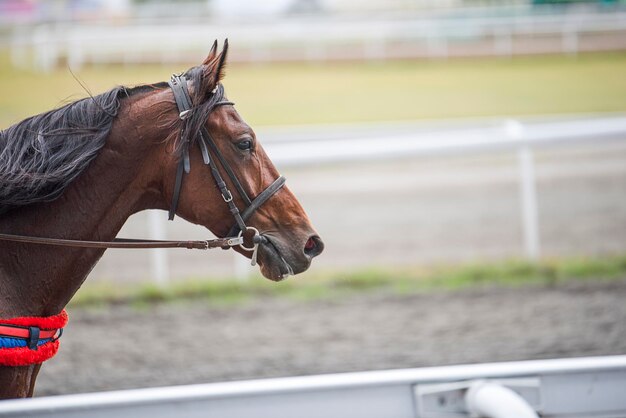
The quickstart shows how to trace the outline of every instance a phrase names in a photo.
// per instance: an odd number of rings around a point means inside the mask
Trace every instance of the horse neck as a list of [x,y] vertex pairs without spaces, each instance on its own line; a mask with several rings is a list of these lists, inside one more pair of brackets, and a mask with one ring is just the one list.
[[[164,152],[163,135],[156,121],[158,112],[141,111],[149,107],[150,95],[124,99],[105,145],[91,164],[66,190],[62,196],[53,202],[31,205],[8,213],[0,219],[0,231],[14,234],[87,240],[112,241],[130,215],[143,209],[163,207],[161,192],[160,157]],[[0,242],[0,317],[56,314],[66,305],[103,254],[104,249],[69,248],[7,242]]]

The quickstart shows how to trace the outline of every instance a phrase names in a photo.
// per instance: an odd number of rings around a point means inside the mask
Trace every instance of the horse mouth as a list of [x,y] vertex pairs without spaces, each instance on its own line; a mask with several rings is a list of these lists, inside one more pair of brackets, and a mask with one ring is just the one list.
[[265,243],[261,244],[259,251],[259,261],[261,272],[263,276],[273,281],[279,282],[295,274],[293,268],[285,259],[279,250],[279,246],[272,237],[265,236],[267,239]]

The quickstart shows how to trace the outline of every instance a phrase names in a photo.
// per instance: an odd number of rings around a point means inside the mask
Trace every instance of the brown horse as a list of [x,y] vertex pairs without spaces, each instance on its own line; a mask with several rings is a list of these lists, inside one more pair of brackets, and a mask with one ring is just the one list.
[[[1,132],[0,140],[0,193],[0,233],[69,239],[112,241],[130,215],[145,209],[169,209],[175,192],[177,169],[182,158],[188,164],[178,199],[176,214],[190,222],[203,226],[219,237],[225,237],[233,227],[233,217],[203,157],[206,150],[196,145],[195,135],[202,130],[211,134],[219,154],[233,169],[245,192],[256,197],[278,178],[278,172],[258,142],[252,129],[244,122],[230,102],[226,102],[220,82],[223,77],[228,43],[219,54],[215,44],[205,62],[185,72],[191,106],[191,119],[182,120],[172,89],[165,83],[128,88],[119,87],[101,95],[85,99],[23,121]],[[0,318],[56,315],[65,307],[104,252],[104,249],[61,247],[0,241]],[[272,280],[280,280],[288,275],[306,271],[314,257],[321,253],[323,245],[298,201],[286,187],[281,187],[252,214],[247,222],[265,237],[258,249],[258,262],[263,275]],[[0,398],[31,397],[41,364],[20,367],[0,367]],[[233,202],[242,209],[246,205],[221,165],[219,170],[233,193]],[[186,135],[180,131],[191,131],[188,149],[180,145]],[[250,258],[252,253],[238,247],[239,252]]]

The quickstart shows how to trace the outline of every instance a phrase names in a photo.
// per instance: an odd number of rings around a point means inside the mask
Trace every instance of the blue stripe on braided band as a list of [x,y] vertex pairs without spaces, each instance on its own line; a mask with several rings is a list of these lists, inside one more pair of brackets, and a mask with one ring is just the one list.
[[[4,337],[0,337],[0,348],[12,348],[27,347],[27,340],[22,338]],[[38,347],[50,341],[52,339],[43,339],[38,341]]]

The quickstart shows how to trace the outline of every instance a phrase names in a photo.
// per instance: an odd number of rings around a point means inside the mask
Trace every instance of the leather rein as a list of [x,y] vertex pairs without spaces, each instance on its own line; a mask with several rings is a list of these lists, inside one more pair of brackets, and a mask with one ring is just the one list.
[[[256,265],[256,256],[258,245],[267,241],[256,228],[248,227],[245,221],[271,197],[283,187],[286,181],[284,177],[280,176],[256,197],[251,200],[232,169],[219,150],[207,129],[203,125],[197,139],[204,162],[209,168],[222,197],[234,218],[235,222],[226,237],[207,240],[187,241],[153,240],[116,238],[112,241],[92,241],[26,236],[0,233],[0,240],[36,244],[88,248],[148,249],[153,248],[175,248],[202,249],[221,248],[226,249],[238,246],[247,251],[252,251],[252,265]],[[167,219],[173,221],[178,204],[184,175],[190,172],[189,148],[193,139],[188,136],[185,121],[194,110],[185,76],[181,74],[172,76],[168,83],[173,92],[179,113],[179,117],[183,123],[179,139],[183,141],[181,158],[178,164],[172,201]],[[246,207],[241,213],[233,200],[233,195],[221,175],[215,160],[211,157],[211,153],[215,156],[233,184]],[[215,103],[209,112],[222,105],[234,105],[228,101],[220,101]],[[222,86],[217,85],[214,93]]]

